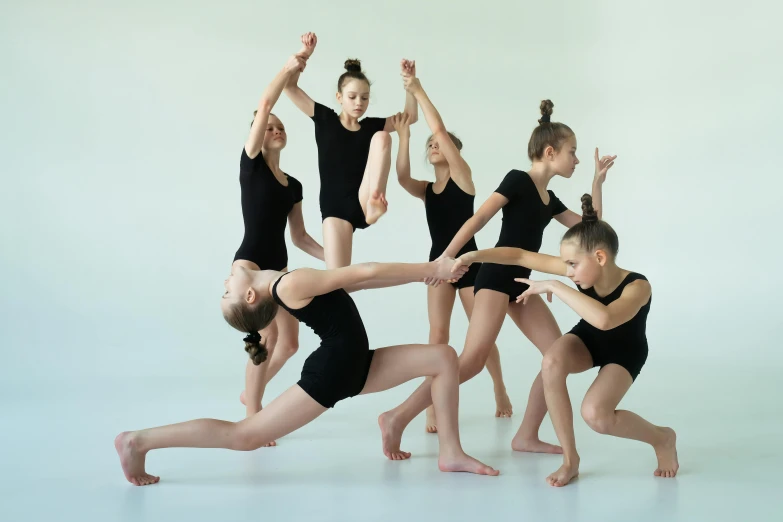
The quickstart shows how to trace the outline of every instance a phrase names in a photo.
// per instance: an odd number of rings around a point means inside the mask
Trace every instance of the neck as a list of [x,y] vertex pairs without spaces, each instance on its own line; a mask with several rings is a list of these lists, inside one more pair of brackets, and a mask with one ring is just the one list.
[[556,174],[548,168],[546,166],[542,161],[534,161],[528,172],[529,175],[536,185],[540,188],[546,189],[546,188],[551,180]]
[[263,157],[269,167],[273,172],[279,172],[280,154],[280,150],[271,151],[267,149],[262,149]]
[[602,274],[593,286],[596,291],[599,295],[606,295],[617,287],[622,281],[625,276],[625,270],[619,267],[612,261],[608,261],[606,265],[603,267]]
[[251,284],[252,288],[261,296],[272,296],[272,286],[277,279],[285,273],[280,271],[272,270],[260,270],[253,272]]
[[341,122],[342,122],[344,126],[349,127],[355,126],[358,122],[358,118],[353,117],[349,115],[344,112],[341,112],[340,116]]
[[446,180],[450,177],[450,169],[448,164],[438,164],[433,166],[435,171],[436,183],[441,181]]

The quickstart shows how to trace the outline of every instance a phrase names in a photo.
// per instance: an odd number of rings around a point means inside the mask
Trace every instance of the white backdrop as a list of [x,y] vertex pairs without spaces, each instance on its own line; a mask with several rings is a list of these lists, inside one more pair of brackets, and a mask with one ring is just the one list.
[[[416,59],[419,77],[447,124],[465,143],[464,155],[473,168],[480,206],[511,168],[527,169],[526,146],[542,98],[555,101],[554,119],[575,129],[582,163],[571,180],[557,179],[550,186],[569,207],[578,211],[580,195],[591,188],[593,147],[619,157],[605,185],[605,218],[617,229],[621,242],[620,265],[648,275],[655,293],[649,328],[652,363],[676,364],[686,358],[758,365],[780,364],[782,355],[772,335],[780,329],[780,229],[775,208],[780,193],[781,33],[775,25],[783,11],[777,3],[748,1],[728,9],[695,2],[564,1],[552,3],[481,2],[481,10],[442,0],[421,3],[410,1],[349,3],[232,1],[206,8],[189,2],[79,2],[40,1],[3,7],[0,19],[0,109],[4,129],[0,147],[0,254],[2,381],[11,388],[44,379],[196,376],[240,385],[245,359],[240,336],[225,324],[217,308],[223,281],[242,236],[238,175],[239,156],[258,97],[306,31],[316,31],[320,43],[300,83],[313,98],[336,109],[335,84],[345,58],[359,57],[374,85],[369,115],[386,116],[402,109],[404,98],[397,65],[402,57]],[[392,170],[388,196],[391,210],[376,226],[355,234],[354,261],[425,261],[430,246],[423,205],[402,191]],[[428,328],[423,284],[357,295],[373,346],[426,341]],[[305,220],[310,233],[320,241],[317,160],[312,122],[283,97],[274,110],[288,127],[289,141],[280,164],[303,183]],[[519,366],[533,372],[541,357],[508,320],[499,340],[507,381],[520,379]],[[413,176],[432,178],[422,154],[428,130],[423,119],[413,127]],[[292,383],[316,340],[304,327],[300,352],[280,377]],[[461,351],[467,322],[457,304],[451,343]],[[555,253],[564,229],[554,221],[547,231],[542,252]],[[477,236],[480,247],[493,246],[500,227],[500,214]],[[289,244],[290,267],[322,266]],[[577,317],[559,302],[551,305],[564,332]]]

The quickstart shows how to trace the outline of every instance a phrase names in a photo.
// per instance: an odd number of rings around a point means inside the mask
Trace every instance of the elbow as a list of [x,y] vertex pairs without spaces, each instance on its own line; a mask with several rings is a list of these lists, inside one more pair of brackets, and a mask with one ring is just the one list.
[[599,315],[595,327],[602,331],[607,331],[613,329],[615,326],[613,320],[608,312],[604,312]]

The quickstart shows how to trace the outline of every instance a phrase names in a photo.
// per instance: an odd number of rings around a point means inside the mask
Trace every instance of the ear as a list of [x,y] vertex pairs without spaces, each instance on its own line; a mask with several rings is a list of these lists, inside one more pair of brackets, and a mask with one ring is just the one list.
[[342,94],[338,91],[336,94],[336,99],[341,105],[342,101]]
[[595,255],[598,262],[602,267],[607,263],[608,257],[607,253],[603,250],[601,249],[597,249],[599,250],[596,250],[594,255]]
[[251,287],[249,287],[246,292],[245,295],[245,299],[248,304],[252,304],[257,300],[258,296],[256,291]]
[[550,160],[554,160],[556,153],[555,149],[551,145],[547,145],[544,150],[543,155],[543,157]]

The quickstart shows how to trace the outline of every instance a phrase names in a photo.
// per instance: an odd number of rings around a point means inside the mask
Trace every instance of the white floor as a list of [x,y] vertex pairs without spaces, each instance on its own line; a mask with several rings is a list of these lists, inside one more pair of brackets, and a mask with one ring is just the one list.
[[[423,433],[423,417],[415,420],[402,445],[414,455],[408,462],[389,462],[382,456],[375,416],[401,400],[414,384],[381,395],[348,401],[300,431],[279,441],[279,447],[247,453],[193,449],[162,450],[148,455],[148,471],[162,476],[159,485],[137,488],[125,482],[111,441],[119,431],[205,417],[236,419],[244,413],[236,398],[241,387],[222,380],[145,380],[125,384],[110,381],[26,386],[3,384],[2,473],[0,477],[0,521],[129,520],[315,520],[319,521],[482,520],[671,520],[706,521],[783,520],[778,482],[783,456],[779,448],[783,433],[777,368],[755,369],[693,365],[675,370],[650,364],[621,406],[678,430],[681,471],[675,480],[653,478],[655,460],[651,449],[639,443],[594,434],[577,418],[577,438],[582,459],[581,477],[572,485],[558,490],[545,485],[544,477],[559,466],[559,457],[513,453],[508,444],[521,419],[527,382],[509,381],[516,412],[511,420],[493,419],[491,388],[485,375],[461,387],[461,432],[465,450],[501,470],[500,478],[441,473],[436,468],[437,439]],[[575,376],[569,383],[576,406],[593,375]],[[547,418],[542,434],[554,442],[553,432]],[[287,382],[272,388],[277,393]]]

